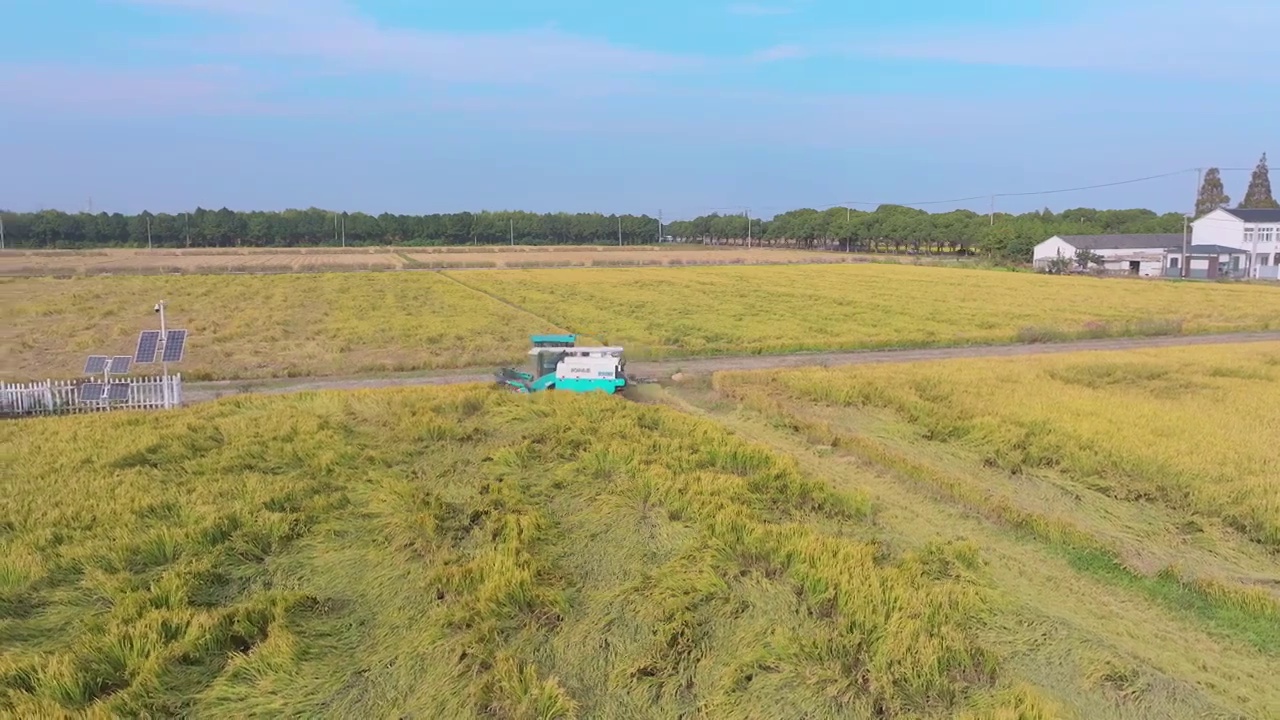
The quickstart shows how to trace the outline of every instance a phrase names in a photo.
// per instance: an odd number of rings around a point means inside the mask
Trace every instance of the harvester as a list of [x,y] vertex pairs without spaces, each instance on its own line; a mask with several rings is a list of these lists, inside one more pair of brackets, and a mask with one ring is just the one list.
[[581,392],[601,391],[611,394],[620,392],[627,386],[622,347],[589,347],[576,345],[577,335],[536,335],[531,337],[532,347],[527,353],[532,361],[532,373],[504,367],[495,374],[498,384],[515,392],[530,393],[553,389]]

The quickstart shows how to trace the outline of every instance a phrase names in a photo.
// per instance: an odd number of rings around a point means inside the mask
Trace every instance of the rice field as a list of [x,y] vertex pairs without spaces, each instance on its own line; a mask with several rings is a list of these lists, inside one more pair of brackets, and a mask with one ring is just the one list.
[[1280,288],[1248,284],[1176,283],[1047,276],[966,269],[866,264],[850,265],[462,271],[251,276],[238,275],[144,276],[0,279],[0,303],[7,321],[0,325],[0,380],[15,381],[76,376],[87,354],[129,354],[139,330],[156,327],[151,305],[160,298],[169,301],[170,326],[191,330],[189,358],[179,368],[190,380],[344,375],[491,367],[521,360],[529,335],[550,330],[574,331],[588,340],[623,345],[632,359],[1027,342],[1060,339],[1279,329]]
[[1142,334],[1171,334],[1280,328],[1280,287],[1135,281],[998,272],[985,270],[873,264],[856,266],[707,268],[694,270],[597,270],[587,273],[556,270],[457,273],[458,279],[570,330],[626,345],[633,356],[650,358],[718,354],[762,354],[827,350],[999,343]]
[[[797,400],[839,407],[869,407],[890,410],[918,429],[924,440],[957,444],[973,452],[980,463],[1018,475],[1044,469],[1057,471],[1090,488],[1133,502],[1160,502],[1191,518],[1218,520],[1272,551],[1280,551],[1280,458],[1275,439],[1280,436],[1280,342],[1011,359],[963,360],[843,369],[812,369],[751,376]],[[728,376],[720,381],[728,386],[740,380]]]
[[[519,360],[531,334],[555,329],[544,321],[482,295],[436,273],[342,274],[261,276],[103,277],[62,280],[43,278],[0,281],[0,306],[5,308],[6,322],[0,326],[0,380],[78,376],[87,354],[131,354],[140,331],[159,326],[151,307],[159,300],[166,299],[168,327],[189,329],[186,359],[174,368],[189,379],[333,375],[500,365]],[[147,372],[147,366],[135,366],[135,372]]]
[[797,461],[836,490],[855,488],[869,498],[879,530],[896,543],[973,542],[985,560],[995,609],[987,642],[1023,680],[1062,703],[1065,715],[1085,718],[1280,717],[1280,690],[1273,681],[1280,664],[1280,464],[1274,441],[1280,431],[1280,342],[1009,358],[722,373],[669,385],[674,403]]
[[734,437],[712,421],[607,397],[512,396],[481,387],[235,398],[163,414],[115,414],[0,424],[0,443],[21,473],[0,474],[0,710],[8,716],[209,716],[594,718],[599,717],[788,717],[1058,718],[1057,704],[1018,679],[984,643],[981,627],[991,611],[980,548],[960,541],[899,548],[881,535],[865,494],[834,490],[783,455]]

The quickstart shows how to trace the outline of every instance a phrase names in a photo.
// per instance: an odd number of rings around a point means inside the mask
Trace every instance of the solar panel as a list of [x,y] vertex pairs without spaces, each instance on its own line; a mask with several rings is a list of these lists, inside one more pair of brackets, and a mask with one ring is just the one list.
[[168,330],[166,335],[162,357],[162,361],[168,363],[181,361],[184,354],[185,342],[187,335],[187,330],[183,329],[181,330]]
[[131,384],[126,382],[110,383],[106,394],[106,400],[117,401],[124,401],[129,399]]
[[120,375],[126,374],[129,372],[133,358],[130,356],[114,356],[111,360],[109,370],[109,374]]
[[88,357],[84,370],[84,374],[89,375],[102,374],[107,367],[109,360],[108,356],[100,356],[94,355]]
[[140,333],[138,344],[135,352],[134,361],[138,363],[151,363],[155,362],[161,333],[155,330],[148,330]]
[[104,393],[104,383],[82,383],[78,389],[80,402],[93,402],[102,400]]

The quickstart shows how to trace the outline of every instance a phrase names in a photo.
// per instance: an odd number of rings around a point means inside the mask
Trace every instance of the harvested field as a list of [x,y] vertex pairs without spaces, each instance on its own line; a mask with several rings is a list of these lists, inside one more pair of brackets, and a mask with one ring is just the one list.
[[165,414],[63,418],[0,426],[0,440],[25,472],[0,476],[0,712],[19,717],[78,715],[113,717],[263,716],[468,718],[770,717],[1056,718],[1053,702],[1021,683],[981,641],[988,607],[979,549],[965,542],[933,544],[903,552],[882,540],[861,493],[834,491],[783,457],[731,436],[714,423],[614,398],[554,395],[527,398],[476,387],[236,399]]
[[87,275],[330,272],[372,270],[561,267],[601,267],[734,264],[779,264],[865,261],[867,257],[787,249],[718,248],[699,246],[516,246],[365,248],[280,248],[112,249],[77,251],[7,251],[0,253],[0,276]]

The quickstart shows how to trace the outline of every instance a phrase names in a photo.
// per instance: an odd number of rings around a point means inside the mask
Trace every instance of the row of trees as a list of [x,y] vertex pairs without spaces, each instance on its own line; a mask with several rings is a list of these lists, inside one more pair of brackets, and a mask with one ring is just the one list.
[[[870,212],[841,207],[793,210],[763,221],[743,215],[712,214],[664,225],[649,215],[621,215],[509,212],[494,212],[409,215],[334,212],[316,208],[278,212],[238,212],[226,208],[175,214],[70,214],[52,210],[30,213],[0,212],[0,233],[7,247],[32,248],[155,247],[286,247],[347,245],[594,244],[598,243],[645,244],[669,236],[689,241],[734,242],[773,246],[832,247],[863,252],[980,253],[1002,260],[1027,261],[1034,245],[1053,235],[1181,232],[1184,220],[1180,213],[1157,214],[1149,210],[1102,210],[1078,208],[1055,213],[1047,209],[1017,215],[1003,214],[980,215],[966,209],[937,214],[898,205],[884,205]],[[1242,207],[1278,207],[1271,193],[1265,153],[1253,174]],[[1197,205],[1198,215],[1229,204],[1218,170],[1212,167],[1205,175]]]
[[793,210],[765,221],[744,216],[713,214],[660,226],[658,219],[644,215],[554,214],[495,212],[412,215],[341,213],[318,209],[257,212],[200,209],[180,214],[71,214],[50,210],[33,213],[0,213],[7,248],[181,247],[265,247],[407,245],[536,244],[652,243],[665,236],[696,242],[750,242],[766,246],[831,246],[865,252],[979,252],[999,257],[1026,258],[1035,244],[1052,235],[1128,232],[1173,232],[1181,229],[1181,216],[1175,213],[1161,216],[1147,210],[1113,210],[1075,209],[1056,214],[1048,210],[1017,215],[980,215],[967,210],[931,214],[923,210],[887,205],[870,212],[842,208]]

